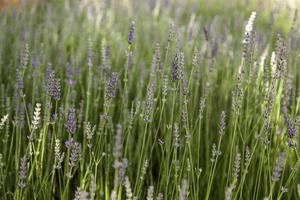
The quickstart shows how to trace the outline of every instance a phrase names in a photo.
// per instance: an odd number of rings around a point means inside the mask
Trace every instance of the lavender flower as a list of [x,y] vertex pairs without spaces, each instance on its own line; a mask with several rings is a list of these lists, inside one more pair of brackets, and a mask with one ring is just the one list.
[[232,198],[232,194],[235,187],[235,185],[234,184],[230,184],[230,186],[226,188],[225,193],[225,200],[231,200]]
[[181,185],[179,195],[179,199],[181,200],[185,200],[187,199],[188,191],[188,181],[185,179],[183,179]]
[[149,164],[149,161],[146,159],[143,164],[143,165],[140,178],[142,180],[144,180],[145,176],[146,175]]
[[239,153],[237,153],[234,163],[233,176],[236,180],[237,179],[239,175],[240,170],[241,158],[241,154]]
[[77,191],[76,189],[74,200],[88,200],[89,199],[88,196],[88,192],[84,191],[82,188],[78,187],[77,186]]
[[93,174],[91,174],[89,188],[89,192],[90,200],[94,200],[97,187],[95,178]]
[[128,71],[129,70],[132,68],[133,64],[133,52],[129,50],[130,51],[126,51],[126,60],[125,67]]
[[40,65],[40,61],[38,56],[34,57],[31,59],[31,64],[34,69],[37,69]]
[[122,126],[121,124],[117,124],[117,129],[115,137],[115,141],[113,149],[113,155],[115,159],[114,167],[117,167],[118,165],[119,159],[122,155],[123,153],[122,149],[123,151],[123,135]]
[[16,70],[16,84],[18,91],[22,91],[24,89],[24,85],[23,76],[21,71],[18,67]]
[[24,52],[23,50],[21,58],[21,63],[22,69],[26,69],[29,61],[29,47],[28,43],[26,43],[24,48]]
[[126,171],[128,164],[128,160],[125,158],[123,158],[120,162],[120,157],[122,156],[123,152],[122,153],[123,145],[123,138],[122,125],[120,124],[118,124],[115,138],[115,143],[113,149],[114,162],[113,166],[116,170],[120,170],[118,172],[119,174],[117,178],[115,180],[115,185],[118,185],[122,183],[124,179],[126,172]]
[[111,193],[110,198],[110,200],[117,200],[117,193],[114,189]]
[[166,97],[168,93],[169,88],[168,87],[168,76],[164,75],[163,79],[163,83],[162,90],[163,100],[161,101],[166,102]]
[[91,148],[92,148],[92,141],[94,133],[95,133],[96,127],[94,124],[93,128],[90,122],[87,122],[86,129],[86,135],[88,142],[88,147]]
[[218,52],[218,44],[219,43],[215,42],[214,43],[211,50],[211,57],[214,58],[217,56]]
[[54,86],[55,78],[55,72],[52,68],[51,64],[49,64],[48,68],[47,68],[45,80],[46,80],[46,90],[48,95],[51,96],[53,95]]
[[226,117],[226,113],[227,112],[223,111],[221,113],[219,127],[219,133],[220,135],[224,135],[225,131],[226,123],[225,121]]
[[245,166],[247,166],[251,163],[250,162],[251,157],[250,150],[249,146],[246,146],[245,155]]
[[167,39],[166,51],[168,52],[170,49],[171,41],[173,40],[174,36],[174,25],[175,24],[171,23],[170,22],[168,30]]
[[221,157],[222,152],[221,151],[217,149],[217,147],[215,143],[213,143],[212,148],[211,162],[215,162],[218,158],[220,155]]
[[256,16],[256,12],[252,12],[250,17],[245,27],[245,33],[243,43],[244,48],[243,51],[243,58],[247,58],[246,57],[249,51],[249,46],[253,37],[253,25],[255,21]]
[[113,72],[110,79],[107,83],[106,90],[106,96],[107,100],[109,100],[113,99],[116,95],[117,86],[118,80],[118,74],[114,72]]
[[67,122],[66,125],[65,125],[68,132],[69,133],[72,135],[74,135],[76,131],[77,127],[76,110],[74,108],[70,108],[68,112],[67,118]]
[[298,146],[298,144],[295,140],[289,139],[288,144],[289,147],[294,148]]
[[133,195],[130,182],[128,176],[125,177],[125,181],[124,185],[126,189],[126,198],[129,200],[131,200],[133,196]]
[[51,124],[55,124],[57,122],[58,118],[58,113],[52,113],[51,115],[50,122]]
[[172,80],[175,81],[179,80],[180,76],[179,67],[179,55],[180,54],[176,53],[173,60],[172,67]]
[[295,124],[291,124],[293,123],[289,121],[288,123],[287,132],[289,139],[288,143],[289,147],[296,147],[297,145],[297,143],[295,139],[296,133],[296,128]]
[[46,79],[46,90],[47,94],[56,100],[59,100],[61,96],[61,90],[60,79],[56,78],[56,76],[54,71],[51,66],[50,64],[49,67],[47,69],[46,76],[45,81]]
[[285,42],[281,37],[280,35],[277,36],[276,47],[276,64],[278,72],[279,73],[277,78],[282,77],[285,75],[286,66],[287,62],[287,50]]
[[33,118],[32,123],[32,129],[35,130],[39,128],[41,117],[40,118],[41,110],[41,105],[40,103],[36,103],[36,105]]
[[253,26],[256,16],[256,12],[253,11],[251,14],[251,15],[245,27],[245,34],[250,33],[253,31]]
[[242,70],[238,72],[236,87],[235,91],[233,98],[232,105],[233,103],[233,109],[238,116],[239,114],[240,108],[242,107],[242,103],[244,95],[244,90],[242,86],[243,84],[244,75]]
[[150,122],[151,120],[151,115],[150,117],[153,108],[154,100],[154,84],[152,83],[148,86],[147,91],[145,105],[144,117],[144,121],[146,122]]
[[188,81],[186,75],[185,67],[184,54],[183,52],[180,52],[180,78],[182,83],[183,95],[187,95],[189,94],[188,85]]
[[73,141],[71,144],[71,152],[69,160],[69,166],[71,167],[75,167],[77,166],[77,162],[79,161],[81,153],[81,144],[76,141]]
[[14,118],[17,126],[22,128],[23,126],[24,128],[25,120],[25,110],[24,106],[21,101],[21,97],[17,87],[16,84],[14,90],[13,103],[15,114]]
[[132,21],[129,29],[128,36],[128,41],[129,45],[131,45],[135,39],[135,23],[136,22]]
[[295,125],[294,125],[290,122],[288,122],[288,126],[287,131],[289,138],[294,138],[296,135],[296,129]]
[[196,46],[193,53],[192,64],[192,65],[195,69],[195,73],[194,78],[196,82],[196,85],[199,85],[199,79],[201,75],[199,74],[201,74],[200,65],[200,52]]
[[67,67],[66,71],[66,75],[67,79],[66,82],[70,87],[74,87],[76,83],[75,77],[76,73],[76,69],[71,65],[69,64]]
[[162,69],[161,54],[160,47],[159,43],[156,43],[155,48],[155,50],[152,63],[153,63],[153,66],[156,71],[160,71]]
[[61,146],[60,141],[61,140],[57,139],[55,141],[55,147],[54,151],[55,155],[55,164],[56,162],[55,167],[56,169],[60,169],[61,167],[61,165],[64,159],[64,152],[61,152]]
[[146,200],[153,200],[154,198],[153,199],[154,189],[154,185],[153,187],[152,185],[148,187]]
[[66,140],[65,143],[65,147],[67,148],[71,148],[72,143],[75,141],[74,138],[71,137],[70,140]]
[[26,185],[25,180],[27,176],[27,158],[25,154],[21,159],[20,163],[19,174],[19,181],[18,185],[21,189],[25,187]]
[[8,119],[8,114],[7,114],[3,116],[0,121],[0,130],[3,129],[4,126]]
[[[186,108],[187,108],[188,101],[186,98],[183,102],[183,107],[186,109],[182,109],[181,116],[182,127],[185,129],[189,128],[188,127],[188,112]],[[186,139],[189,139],[190,134],[187,131],[186,135]],[[188,140],[185,141],[188,142]]]
[[126,172],[128,165],[128,160],[127,158],[124,158],[121,160],[122,161],[118,163],[118,176],[116,180],[115,178],[115,185],[118,185],[123,184],[126,173]]
[[202,29],[203,31],[204,37],[206,41],[209,41],[209,29],[208,28],[204,26]]
[[164,195],[162,194],[164,193],[158,193],[157,198],[156,196],[156,200],[163,200]]
[[53,99],[57,101],[60,100],[61,96],[61,83],[60,85],[61,80],[58,78],[56,78],[55,81],[53,89]]
[[283,169],[285,164],[285,160],[286,158],[285,153],[280,153],[279,156],[278,161],[277,159],[276,165],[273,172],[272,179],[275,182],[279,181],[281,176],[281,173]]
[[179,148],[180,147],[180,143],[179,138],[180,137],[179,128],[177,123],[174,123],[173,138],[173,145],[175,149]]
[[203,114],[206,104],[206,100],[209,93],[210,86],[208,82],[207,82],[204,89],[204,93],[200,100],[199,107],[199,117],[202,118],[203,118]]

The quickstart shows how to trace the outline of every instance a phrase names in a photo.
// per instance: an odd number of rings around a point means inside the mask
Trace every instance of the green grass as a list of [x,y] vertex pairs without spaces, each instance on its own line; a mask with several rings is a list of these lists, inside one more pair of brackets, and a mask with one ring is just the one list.
[[[2,199],[112,199],[168,199],[300,199],[300,179],[299,132],[300,120],[299,19],[294,19],[294,11],[281,5],[275,5],[271,8],[252,0],[249,4],[242,1],[200,1],[170,1],[168,5],[156,3],[151,8],[150,3],[135,1],[114,1],[110,3],[91,1],[84,3],[68,1],[54,1],[25,4],[16,9],[8,9],[0,11],[0,119],[0,195]],[[253,10],[257,15],[248,39],[249,43],[243,43],[245,37],[245,26]],[[128,43],[128,34],[134,20],[134,40]]]

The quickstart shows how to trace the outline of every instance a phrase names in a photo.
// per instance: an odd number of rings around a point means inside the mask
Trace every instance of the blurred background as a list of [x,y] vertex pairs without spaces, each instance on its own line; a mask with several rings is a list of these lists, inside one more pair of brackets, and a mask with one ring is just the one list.
[[[145,0],[141,1],[137,0],[87,0],[74,0],[72,1],[76,3],[99,2],[105,2],[107,3],[115,1],[124,5],[128,5],[132,3],[132,2],[139,3],[143,2],[143,5],[146,2],[153,5],[158,3],[161,4],[169,4],[182,2],[193,3],[201,2],[202,3],[206,3],[210,4],[211,3],[215,4],[216,3],[221,4],[226,3],[239,3],[243,2],[247,4],[265,4],[273,8],[276,4],[280,5],[284,4],[291,8],[299,8],[300,4],[300,0],[229,0],[231,1],[225,0],[205,0],[207,1],[199,0],[187,0],[183,1],[179,0]],[[9,7],[17,7],[21,5],[22,4],[27,4],[32,5],[38,3],[52,3],[66,1],[70,1],[68,0],[0,0],[0,7],[1,9]]]

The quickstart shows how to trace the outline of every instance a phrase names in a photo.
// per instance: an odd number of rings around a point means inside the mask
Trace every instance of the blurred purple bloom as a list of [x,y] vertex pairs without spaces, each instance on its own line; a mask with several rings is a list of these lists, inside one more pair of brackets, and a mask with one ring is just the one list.
[[69,159],[69,166],[72,167],[76,167],[78,162],[80,158],[81,152],[81,148],[82,148],[80,143],[72,139],[73,140],[69,142],[68,145],[71,150],[70,156]]
[[129,29],[128,36],[128,43],[131,45],[133,42],[135,38],[135,23],[136,22],[132,21]]
[[40,65],[40,61],[38,57],[33,57],[31,61],[32,67],[35,69],[39,67]]
[[118,74],[115,72],[113,72],[110,79],[107,83],[106,90],[106,98],[109,100],[115,97],[116,95],[117,86],[118,80]]
[[69,139],[71,140],[66,140],[65,143],[66,148],[70,148],[72,143],[74,142],[74,139],[72,138]]
[[163,5],[166,9],[170,4],[170,0],[163,0]]
[[61,88],[60,79],[56,78],[58,79],[55,79],[54,87],[53,92],[53,96],[54,100],[59,100],[61,96]]
[[288,144],[289,147],[294,148],[298,146],[298,143],[295,141],[291,139],[289,139]]
[[179,57],[178,53],[176,53],[173,60],[172,67],[172,80],[175,81],[179,80]]
[[77,127],[76,110],[74,108],[70,108],[68,112],[67,118],[67,122],[66,125],[65,125],[68,132],[69,133],[72,135],[74,135],[76,131]]
[[214,58],[217,56],[218,52],[218,44],[216,41],[213,45],[211,52],[211,57]]
[[24,84],[22,72],[21,73],[20,69],[17,68],[16,71],[16,79],[17,89],[20,90],[24,89]]
[[56,78],[55,76],[55,72],[50,65],[47,69],[46,74],[46,91],[48,95],[52,97],[56,100],[59,100],[61,96],[61,90],[60,79]]
[[68,65],[66,71],[66,75],[67,79],[66,81],[69,86],[72,87],[76,84],[75,76],[77,73],[76,74],[76,69],[74,68],[70,65]]
[[288,122],[288,126],[287,131],[289,138],[294,138],[296,135],[296,129],[295,125],[294,125],[290,122]]
[[51,123],[55,123],[57,121],[58,117],[58,113],[53,113],[51,117]]
[[207,27],[203,27],[203,31],[204,35],[206,41],[209,41],[209,31]]

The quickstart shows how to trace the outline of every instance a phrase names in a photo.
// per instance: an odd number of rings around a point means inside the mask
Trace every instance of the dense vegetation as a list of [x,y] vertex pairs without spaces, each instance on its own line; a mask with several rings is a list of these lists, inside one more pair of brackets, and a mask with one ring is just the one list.
[[300,41],[297,11],[282,4],[270,4],[253,1],[133,1],[33,1],[22,4],[17,8],[6,8],[0,12],[0,160],[0,199],[89,199],[122,200],[145,199],[149,200],[176,199],[300,199],[300,157],[299,152],[300,100]]

